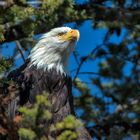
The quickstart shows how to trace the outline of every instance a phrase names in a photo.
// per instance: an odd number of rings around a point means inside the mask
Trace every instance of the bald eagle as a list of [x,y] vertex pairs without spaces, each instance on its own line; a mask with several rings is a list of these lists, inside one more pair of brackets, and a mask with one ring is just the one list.
[[[23,105],[27,103],[27,102],[34,103],[36,95],[40,94],[44,91],[48,92],[49,94],[49,99],[51,103],[52,119],[52,123],[56,124],[55,123],[64,119],[67,115],[71,114],[75,115],[73,107],[72,87],[72,83],[68,70],[68,63],[69,57],[72,51],[73,51],[77,41],[79,38],[79,31],[68,27],[58,27],[43,35],[35,46],[31,51],[25,63],[19,68],[13,71],[9,74],[8,79],[13,81],[18,84],[19,90],[19,100],[18,104]],[[78,140],[90,140],[91,138],[88,133],[84,127],[81,127],[80,131],[82,132],[80,134],[79,132]],[[11,105],[11,114],[10,112],[11,117],[15,117],[16,108],[15,103]]]

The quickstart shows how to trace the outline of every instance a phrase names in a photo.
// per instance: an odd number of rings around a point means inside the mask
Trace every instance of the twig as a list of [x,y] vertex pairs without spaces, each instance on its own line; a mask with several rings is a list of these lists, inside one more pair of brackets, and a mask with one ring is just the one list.
[[88,61],[86,60],[88,59],[100,48],[105,44],[105,42],[108,38],[109,32],[107,32],[103,40],[103,43],[99,45],[92,50],[89,55],[82,57],[81,56],[81,61],[78,66],[76,73],[73,80],[74,81],[78,75],[82,66],[84,63],[84,62]]
[[77,52],[75,50],[73,53],[76,63],[79,65],[78,56]]
[[78,66],[74,79],[75,80],[80,71],[81,68],[85,61],[93,55],[96,51],[97,50],[103,45],[100,45],[98,46],[92,50],[90,54],[86,56],[81,58],[81,61]]
[[25,62],[25,60],[24,55],[22,51],[22,47],[19,41],[17,39],[16,41],[16,45],[19,52],[24,62]]
[[102,75],[100,73],[92,72],[79,72],[79,76],[81,74],[94,75]]

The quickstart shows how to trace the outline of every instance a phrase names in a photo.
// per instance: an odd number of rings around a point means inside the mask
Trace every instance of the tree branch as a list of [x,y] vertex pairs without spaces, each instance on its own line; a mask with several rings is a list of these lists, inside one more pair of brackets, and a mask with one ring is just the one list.
[[73,51],[73,55],[77,64],[78,66],[79,64],[78,55],[76,51]]
[[25,58],[23,52],[22,51],[22,47],[19,41],[16,41],[16,45],[19,52],[24,62],[25,62]]
[[110,133],[111,128],[119,127],[123,127],[123,132],[127,133],[129,131],[140,132],[140,124],[139,122],[135,123],[120,122],[116,123],[107,123],[100,125],[96,125],[91,127],[87,127],[87,129],[91,136],[93,137],[96,136],[99,140],[101,137],[102,136],[109,135]]
[[[77,16],[70,18],[67,17],[64,12],[63,19],[62,23],[59,23],[59,25],[57,21],[57,25],[54,24],[53,27],[55,26],[62,26],[63,23],[73,22],[79,22],[90,19],[93,19],[98,22],[99,20],[99,22],[104,20],[105,21],[118,21],[116,22],[126,21],[123,23],[127,24],[128,27],[130,23],[132,25],[130,26],[131,28],[133,24],[136,26],[138,18],[136,21],[135,18],[136,16],[139,17],[140,10],[138,9],[128,9],[114,8],[110,8],[97,4],[93,3],[89,3],[91,2],[80,5],[76,5],[74,6],[74,10],[77,11],[80,17],[81,18],[77,18]],[[10,28],[5,29],[6,31],[4,35],[5,39],[5,41],[1,43],[13,41],[18,40],[24,37],[28,37],[28,34],[25,34],[21,26],[22,26],[22,22],[20,22],[20,23],[13,26],[8,27]],[[47,26],[42,26],[46,23],[42,22],[41,21],[42,17],[41,19],[40,17],[40,25],[38,25],[38,28],[42,27],[41,28],[41,30],[37,31],[36,29],[35,34],[37,34],[44,33],[50,29],[45,27]],[[15,35],[11,32],[13,28],[15,29],[18,34],[18,36],[13,36]],[[85,11],[85,14],[82,18],[80,15],[83,11],[83,10]],[[58,14],[58,18],[62,18],[60,13],[56,13]],[[39,10],[39,9],[40,8],[36,9]],[[109,19],[107,18],[108,16],[109,18]],[[9,35],[10,33],[10,37]],[[46,11],[47,13],[47,10]],[[110,16],[111,15],[113,16]],[[24,24],[24,21],[23,22]]]
[[90,75],[102,75],[100,73],[92,72],[79,72],[79,75],[85,74]]
[[99,45],[91,51],[89,55],[82,57],[81,56],[81,60],[78,66],[76,73],[74,77],[74,81],[78,75],[83,64],[96,52],[102,45],[103,44]]
[[78,66],[76,73],[74,77],[74,78],[73,82],[75,80],[79,73],[81,68],[84,63],[85,62],[91,57],[92,57],[93,54],[100,48],[104,45],[106,40],[107,40],[109,34],[108,31],[104,37],[103,42],[103,43],[95,47],[88,55],[81,58],[81,61]]

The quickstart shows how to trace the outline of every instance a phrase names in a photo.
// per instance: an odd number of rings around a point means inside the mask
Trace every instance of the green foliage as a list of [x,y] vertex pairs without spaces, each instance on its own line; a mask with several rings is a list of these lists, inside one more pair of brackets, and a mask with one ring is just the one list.
[[[52,132],[62,131],[58,136],[56,139],[59,140],[63,140],[67,139],[70,140],[74,140],[77,138],[78,134],[78,133],[76,130],[81,127],[82,127],[82,123],[73,116],[71,115],[67,116],[63,121],[59,122],[58,122],[50,127],[49,121],[51,120],[52,116],[51,112],[49,111],[51,106],[48,100],[48,95],[49,94],[45,93],[42,95],[38,95],[36,99],[36,103],[33,106],[29,107],[22,107],[18,110],[22,113],[22,120],[20,124],[20,127],[18,131],[19,135],[21,139],[30,140],[38,139],[45,140],[48,138],[46,136],[48,132],[49,134]],[[48,137],[50,137],[49,135]]]
[[[7,4],[4,6],[0,6],[0,49],[7,47],[4,43],[7,42],[19,40],[24,51],[27,52],[34,46],[35,42],[32,38],[32,36],[43,33],[54,27],[64,25],[65,23],[74,22],[77,28],[85,21],[89,20],[93,21],[92,26],[94,30],[98,30],[106,29],[106,34],[103,38],[103,34],[100,38],[102,45],[100,46],[90,46],[94,51],[89,52],[86,56],[80,56],[77,58],[79,62],[83,61],[83,58],[88,58],[82,64],[88,61],[88,64],[93,63],[98,63],[98,69],[92,68],[92,67],[84,73],[89,75],[85,78],[88,82],[83,79],[77,78],[75,79],[74,84],[77,95],[74,100],[76,110],[80,110],[82,113],[78,116],[87,124],[93,124],[101,127],[103,123],[111,124],[124,121],[128,124],[134,123],[138,123],[140,120],[139,116],[140,112],[139,105],[139,100],[140,96],[139,93],[140,89],[139,85],[140,69],[139,65],[140,47],[140,24],[139,7],[140,3],[136,0],[127,2],[126,0],[91,0],[79,5],[73,0],[40,0],[36,6],[27,3],[27,0],[21,0],[17,1],[13,0],[6,0]],[[19,131],[20,135],[25,139],[26,133],[30,134],[30,130],[32,134],[31,138],[45,139],[44,135],[49,129],[45,126],[51,118],[51,114],[48,108],[50,107],[50,103],[46,102],[46,97],[39,96],[36,104],[29,108],[24,107],[19,110],[23,113],[23,118],[21,128]],[[107,132],[102,130],[95,130],[100,133],[96,136],[104,137],[112,139],[119,138],[123,138],[129,134],[136,134],[140,135],[139,133],[131,130],[132,129],[126,130],[125,135],[122,131],[116,132],[120,129],[119,125],[115,132],[112,125],[110,130],[106,128]],[[1,74],[10,69],[13,65],[13,61],[20,52],[16,48],[12,59],[0,58],[0,74]],[[67,130],[58,137],[62,139],[70,135],[74,139],[77,135],[70,130],[65,128],[74,127],[75,129],[75,125],[64,120],[67,123],[62,122],[58,123],[55,127],[63,127]],[[111,37],[120,38],[115,42],[111,42]],[[110,112],[110,106],[114,106],[114,110]],[[87,40],[87,36],[85,36],[85,43]],[[97,47],[95,52],[93,47]],[[75,120],[71,118],[70,120],[73,122]],[[76,75],[79,77],[80,72]],[[129,67],[129,71],[125,69]],[[3,79],[0,82],[2,84]],[[110,5],[107,4],[109,1]],[[79,71],[77,68],[76,72]]]
[[12,58],[7,58],[9,59],[5,58],[0,58],[0,73],[1,73],[10,69],[13,64],[13,62]]
[[89,90],[88,86],[84,83],[78,78],[76,78],[74,82],[74,84],[75,84],[77,89],[82,92],[86,93],[90,91]]
[[[18,110],[23,114],[24,118],[23,116],[24,120],[23,118],[22,123],[26,126],[24,127],[31,126],[29,127],[34,127],[35,121],[36,123],[36,120],[37,110],[38,112],[37,108],[35,108],[29,109],[25,107],[22,107]],[[31,120],[32,118],[32,122]]]
[[3,42],[5,40],[4,35],[4,29],[3,25],[0,25],[0,42]]
[[35,132],[31,130],[24,128],[20,128],[19,131],[19,135],[20,135],[22,139],[27,140],[34,140],[36,136]]
[[[79,97],[75,97],[75,104],[76,108],[81,109],[81,106],[85,105],[83,106],[86,108],[82,108],[83,110],[83,112],[80,117],[84,120],[89,120],[85,122],[88,125],[89,122],[95,120],[96,120],[96,118],[100,117],[101,114],[100,113],[97,109],[98,108],[102,108],[103,111],[103,106],[105,105],[103,101],[101,101],[103,100],[97,97],[93,97],[91,94],[91,91],[87,84],[82,81],[78,78],[76,78],[74,82],[75,88],[78,89],[80,98],[80,99],[79,101]],[[88,117],[87,115],[88,113]],[[101,105],[98,105],[99,104]]]
[[55,139],[58,140],[67,140],[65,139],[71,140],[75,140],[78,136],[78,134],[77,129],[83,126],[83,124],[73,116],[71,115],[68,116],[61,122],[56,123],[56,125],[51,127],[51,130],[54,131],[60,131],[61,129],[62,133]]
[[70,140],[75,140],[77,138],[77,134],[74,132],[70,130],[66,130],[59,136],[58,136],[56,140],[67,140],[65,139]]
[[69,117],[63,118],[65,119],[61,122],[58,122],[56,125],[56,129],[75,129],[82,126],[82,123],[73,116],[71,115],[67,116]]
[[[38,95],[36,98],[36,103],[32,106],[28,108],[29,107],[22,107],[18,110],[22,113],[22,121],[21,126],[19,130],[19,133],[20,137],[24,139],[26,135],[26,131],[29,135],[27,135],[27,140],[30,139],[38,138],[40,139],[45,136],[45,132],[46,134],[49,128],[47,125],[49,121],[51,118],[51,113],[49,111],[50,104],[48,100],[48,95],[49,94],[45,93],[41,95]],[[30,130],[31,132],[31,136],[29,136],[30,134]]]

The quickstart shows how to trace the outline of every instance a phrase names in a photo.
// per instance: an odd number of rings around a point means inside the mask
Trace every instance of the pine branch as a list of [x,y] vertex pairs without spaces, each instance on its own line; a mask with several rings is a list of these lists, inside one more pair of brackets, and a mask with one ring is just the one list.
[[[109,8],[98,4],[90,3],[84,3],[86,4],[78,5],[74,5],[74,10],[77,11],[80,17],[81,18],[77,18],[77,14],[75,17],[71,18],[68,18],[64,13],[63,19],[63,23],[57,22],[57,24],[54,24],[51,28],[55,26],[62,26],[62,24],[65,23],[72,22],[79,22],[90,19],[93,19],[98,22],[99,21],[108,21],[108,18],[106,17],[109,17],[109,21],[115,21],[119,22],[123,21],[123,24],[125,24],[128,26],[136,25],[137,21],[134,17],[139,17],[140,10],[136,8],[131,9],[113,8]],[[13,41],[21,39],[25,37],[28,37],[28,34],[25,34],[22,28],[21,28],[24,21],[21,21],[20,23],[13,26],[8,27],[10,28],[5,28],[6,31],[4,35],[5,39],[5,41],[1,43]],[[40,19],[40,25],[37,26],[42,27],[43,27],[43,29],[35,31],[35,34],[38,34],[47,32],[50,28],[47,28],[42,25],[47,24],[43,22],[41,17]],[[14,29],[15,29],[17,33],[17,36],[13,35],[15,34],[11,32],[13,28]],[[83,11],[83,10],[85,11],[85,14],[82,18],[80,15]],[[60,17],[61,19],[61,15],[60,13],[56,13],[58,14],[58,18]],[[37,8],[39,9],[35,9],[39,11],[38,12],[42,9]],[[95,12],[96,14],[96,20],[95,17]],[[113,16],[109,16],[112,15],[113,13]],[[133,20],[133,25],[132,23]],[[10,33],[10,37],[9,35]],[[105,15],[107,16],[104,16]]]
[[109,123],[101,124],[89,127],[87,127],[87,129],[91,136],[96,136],[99,140],[102,136],[106,136],[110,134],[111,130],[111,128],[113,128],[117,127],[117,129],[122,128],[123,128],[122,131],[126,133],[129,131],[138,132],[140,132],[140,124],[139,122],[135,123],[119,122],[115,123]]

